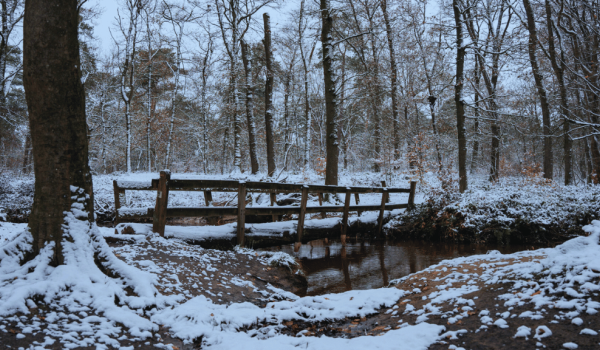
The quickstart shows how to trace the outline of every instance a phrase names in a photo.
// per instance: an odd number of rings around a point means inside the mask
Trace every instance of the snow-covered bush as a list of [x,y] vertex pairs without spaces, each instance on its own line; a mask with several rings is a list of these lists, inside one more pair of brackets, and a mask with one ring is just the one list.
[[448,239],[460,241],[496,242],[501,243],[513,242],[528,243],[548,243],[552,241],[561,241],[575,234],[583,234],[581,227],[600,217],[600,187],[588,185],[576,186],[563,186],[555,182],[537,181],[520,178],[504,178],[496,184],[480,179],[470,182],[468,191],[462,194],[452,190],[441,191],[435,183],[430,184],[428,200],[406,215],[395,218],[387,227],[394,228],[402,227],[402,236],[408,234],[416,238],[437,239]]

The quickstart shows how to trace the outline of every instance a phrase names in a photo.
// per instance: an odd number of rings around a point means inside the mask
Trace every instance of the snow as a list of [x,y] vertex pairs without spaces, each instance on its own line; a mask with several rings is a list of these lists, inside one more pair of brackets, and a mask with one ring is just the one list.
[[[600,303],[591,300],[590,295],[599,291],[597,281],[600,276],[600,220],[583,228],[590,235],[572,239],[556,247],[505,255],[494,252],[487,254],[446,260],[424,271],[449,271],[438,287],[426,296],[419,307],[408,304],[403,309],[395,304],[410,293],[421,293],[424,289],[382,288],[300,298],[271,286],[264,290],[266,306],[262,307],[249,303],[220,304],[204,296],[192,296],[160,292],[158,274],[166,268],[150,260],[141,260],[134,266],[117,258],[102,237],[129,236],[137,241],[159,240],[165,244],[182,244],[176,239],[167,240],[156,236],[148,224],[133,224],[135,235],[123,235],[124,224],[115,229],[99,228],[79,218],[85,217],[77,201],[65,216],[66,235],[62,243],[65,254],[65,264],[54,268],[50,263],[53,256],[54,243],[47,244],[33,260],[19,265],[23,252],[31,246],[32,238],[25,224],[0,223],[0,320],[21,321],[14,313],[31,315],[41,301],[52,310],[44,318],[51,325],[46,332],[48,346],[58,339],[65,347],[94,346],[98,348],[119,347],[124,327],[129,339],[149,339],[160,326],[165,326],[176,336],[190,343],[202,337],[203,345],[209,348],[228,349],[243,346],[250,349],[289,349],[293,348],[326,349],[336,346],[351,349],[394,349],[400,344],[411,349],[424,349],[441,339],[455,339],[467,330],[446,331],[444,326],[431,324],[427,321],[434,315],[446,317],[449,324],[457,324],[460,319],[476,314],[483,326],[513,329],[514,338],[533,336],[539,344],[552,338],[552,321],[584,326],[583,315],[595,315],[600,308]],[[294,337],[281,333],[287,321],[319,322],[366,316],[380,312],[382,308],[392,308],[390,313],[416,315],[416,325],[405,324],[378,337],[364,336],[349,339],[307,336],[303,332]],[[478,301],[475,296],[483,284],[511,283],[497,301],[507,307],[529,305],[531,310],[514,315],[509,312],[493,314],[488,310],[473,312]],[[232,224],[217,227],[167,227],[166,236],[175,238],[234,237]],[[295,261],[286,254],[237,249],[242,253],[256,256],[267,265],[287,266],[295,270]],[[251,231],[277,235],[295,229],[295,222],[247,224]],[[34,318],[19,329],[18,337],[22,338],[42,331],[41,322]],[[577,349],[577,338],[598,334],[595,330],[585,328],[574,334],[572,341],[562,344],[564,348]],[[308,219],[306,226],[322,227],[337,224],[340,218],[330,218],[324,220]],[[558,320],[543,320],[550,308],[563,312]],[[97,252],[104,268],[115,273],[119,277],[110,277],[94,263]],[[184,203],[200,202],[189,194],[178,198]],[[478,265],[482,272],[475,273],[463,267],[470,264]],[[248,280],[229,278],[231,284],[247,284]],[[377,215],[366,213],[356,220],[371,220]],[[442,305],[455,305],[454,311],[442,312]],[[82,200],[84,193],[75,187],[72,193]],[[377,202],[377,198],[365,196],[360,202]],[[514,319],[528,324],[517,328]],[[268,198],[255,198],[255,203],[266,202]],[[279,295],[278,301],[270,301],[270,295]],[[406,280],[408,276],[391,284],[397,284]],[[200,276],[211,281],[210,276]]]

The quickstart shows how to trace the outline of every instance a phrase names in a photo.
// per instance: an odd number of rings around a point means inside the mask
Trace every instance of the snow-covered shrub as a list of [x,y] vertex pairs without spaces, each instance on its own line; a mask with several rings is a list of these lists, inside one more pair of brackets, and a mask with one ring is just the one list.
[[581,227],[600,217],[600,187],[588,185],[578,186],[563,186],[555,182],[537,181],[519,178],[504,178],[495,184],[481,179],[469,182],[469,190],[462,194],[452,190],[443,191],[433,185],[426,202],[416,207],[413,211],[395,219],[388,227],[404,227],[403,234],[410,230],[409,234],[416,238],[443,239],[506,243],[510,242],[533,243],[546,243],[557,240],[563,240],[575,234],[583,234]]

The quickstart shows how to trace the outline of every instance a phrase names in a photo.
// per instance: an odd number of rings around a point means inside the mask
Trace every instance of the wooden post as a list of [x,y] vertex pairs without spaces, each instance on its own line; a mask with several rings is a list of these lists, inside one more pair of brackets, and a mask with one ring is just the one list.
[[[276,203],[276,194],[275,192],[271,192],[270,195],[270,200],[271,206],[274,206]],[[272,215],[272,221],[275,222],[277,221],[278,217],[277,215]]]
[[237,232],[237,242],[240,247],[244,247],[245,243],[245,223],[246,189],[246,181],[240,181],[238,188],[238,209]]
[[345,196],[345,200],[343,216],[341,226],[341,239],[342,245],[346,245],[346,241],[348,222],[349,208],[352,195],[351,191],[350,193],[350,188],[347,188]]
[[[208,207],[212,206],[213,199],[212,196],[212,191],[204,191],[204,196],[205,206]],[[209,216],[211,217],[206,217],[207,224],[210,225],[217,225],[218,223],[219,217],[217,216]]]
[[413,208],[414,206],[415,195],[416,189],[416,181],[411,181],[410,184],[410,191],[408,201],[408,208],[409,210]]
[[[318,194],[319,205],[322,207],[323,205],[323,195],[320,191]],[[325,211],[322,211],[321,214],[321,218],[324,219],[328,216],[327,215]]]
[[[387,187],[386,185],[386,181],[381,181],[382,187],[382,188],[386,188]],[[389,194],[388,195],[386,198],[386,203],[390,203]]]
[[307,203],[309,187],[306,185],[304,185],[302,190],[301,203],[300,213],[298,218],[297,235],[297,239],[295,245],[295,251],[298,250],[302,243],[302,239],[305,217]]
[[[360,204],[360,200],[359,195],[358,193],[354,193],[355,200],[355,204],[358,205]],[[357,215],[360,216],[362,213],[362,211],[357,211]]]
[[204,195],[205,205],[206,206],[208,207],[212,205],[212,200],[213,202],[212,196],[212,192],[210,191],[204,191]]
[[170,179],[170,171],[165,170],[160,172],[159,184],[157,191],[157,196],[153,218],[153,231],[161,235],[163,238],[165,233],[166,219],[166,211],[168,203],[168,195],[169,191],[168,187],[168,183]]
[[114,195],[115,207],[115,215],[114,226],[118,225],[120,223],[119,214],[119,210],[121,207],[121,200],[125,201],[125,190],[120,188],[118,185],[117,180],[113,180]]
[[385,207],[388,197],[388,193],[386,188],[384,188],[383,191],[382,196],[381,207],[380,211],[379,218],[378,235],[380,235],[382,231],[382,228],[384,216]]

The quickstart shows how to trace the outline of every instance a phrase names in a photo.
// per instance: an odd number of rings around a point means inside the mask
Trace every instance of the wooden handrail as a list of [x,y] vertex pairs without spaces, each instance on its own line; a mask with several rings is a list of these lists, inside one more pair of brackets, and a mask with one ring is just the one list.
[[[243,247],[245,239],[245,215],[272,215],[275,222],[276,216],[298,214],[297,241],[294,249],[299,249],[302,239],[305,214],[314,213],[321,213],[323,217],[328,212],[342,212],[341,238],[344,245],[347,233],[348,221],[348,215],[350,211],[356,211],[360,214],[365,211],[379,211],[378,224],[378,233],[381,234],[385,210],[413,208],[417,182],[411,181],[409,189],[403,188],[387,188],[384,181],[381,187],[354,187],[319,185],[288,184],[265,182],[249,182],[233,180],[193,179],[171,179],[169,171],[160,171],[160,179],[152,179],[151,184],[145,182],[114,180],[113,184],[115,193],[116,223],[120,220],[118,213],[122,203],[125,199],[125,190],[152,190],[157,191],[157,195],[155,208],[149,208],[147,217],[153,217],[153,231],[164,236],[167,217],[211,217],[227,215],[234,215],[238,216],[237,235],[238,244]],[[201,208],[179,207],[168,207],[168,197],[169,191],[203,191],[206,207]],[[213,191],[220,192],[238,192],[238,207],[211,207]],[[270,193],[271,206],[265,207],[245,207],[246,192]],[[277,193],[302,193],[300,206],[275,206]],[[337,205],[322,205],[322,193],[345,193],[346,198],[343,206]],[[360,205],[359,193],[382,193],[381,205]],[[389,193],[409,193],[408,203],[389,204]],[[307,206],[308,193],[318,193],[320,206]],[[355,205],[350,205],[352,193],[355,195]],[[136,217],[142,216],[136,211]]]

